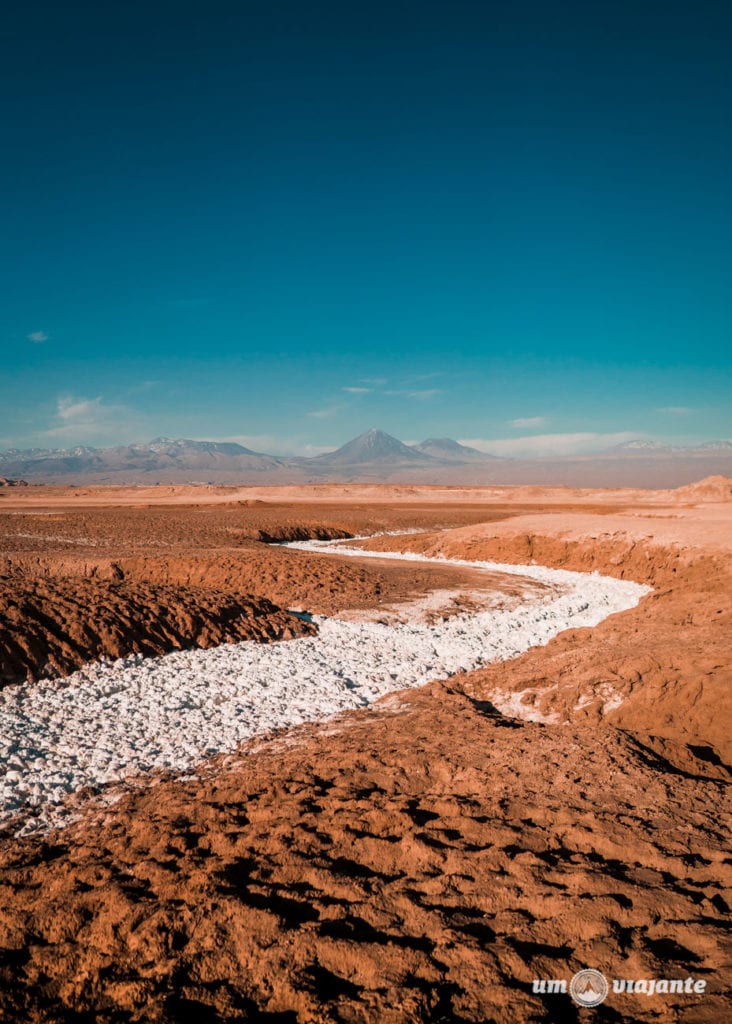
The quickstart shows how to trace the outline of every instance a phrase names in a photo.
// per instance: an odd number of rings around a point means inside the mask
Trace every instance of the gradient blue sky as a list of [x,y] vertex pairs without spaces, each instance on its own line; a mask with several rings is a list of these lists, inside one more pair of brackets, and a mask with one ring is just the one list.
[[485,443],[501,453],[586,450],[637,435],[688,442],[731,435],[732,7],[728,2],[431,2],[246,2],[26,2],[5,10],[0,50],[4,155],[2,162],[0,446],[105,444],[169,436],[237,439],[263,450],[306,453],[337,445],[374,424],[409,441],[436,434]]

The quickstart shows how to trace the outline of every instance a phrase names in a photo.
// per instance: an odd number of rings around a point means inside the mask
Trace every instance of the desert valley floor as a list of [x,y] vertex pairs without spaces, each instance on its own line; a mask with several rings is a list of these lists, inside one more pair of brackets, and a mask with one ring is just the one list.
[[[674,1022],[715,1024],[732,1018],[729,990],[732,556],[732,481],[714,478],[671,491],[346,485],[275,487],[1,488],[0,506],[0,1019],[21,1022],[359,1022]],[[704,980],[704,993],[616,993],[591,1010],[577,1007],[567,994],[533,992],[534,979],[568,979],[585,967],[611,978]]]

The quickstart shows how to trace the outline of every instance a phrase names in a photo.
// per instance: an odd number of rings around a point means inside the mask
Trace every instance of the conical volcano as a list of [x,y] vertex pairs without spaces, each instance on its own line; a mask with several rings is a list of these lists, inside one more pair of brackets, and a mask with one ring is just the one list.
[[334,451],[310,460],[311,463],[336,466],[371,464],[393,465],[398,464],[412,464],[423,465],[433,462],[430,456],[404,444],[396,438],[378,429],[372,428]]

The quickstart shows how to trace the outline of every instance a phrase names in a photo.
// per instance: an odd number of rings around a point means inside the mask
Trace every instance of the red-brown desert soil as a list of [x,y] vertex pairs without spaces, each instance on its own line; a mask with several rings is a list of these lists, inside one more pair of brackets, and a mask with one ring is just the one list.
[[13,578],[0,580],[0,684],[68,674],[92,660],[124,657],[137,652],[149,657],[192,646],[203,648],[244,640],[274,641],[315,633],[315,627],[286,612],[265,598],[244,596],[209,589],[93,579]]
[[[0,1019],[31,1022],[72,1021],[468,1022],[580,1021],[715,1024],[732,1018],[729,988],[729,767],[732,504],[720,501],[717,486],[689,494],[534,494],[456,495],[456,503],[415,488],[336,494],[255,506],[215,500],[193,507],[190,494],[137,509],[96,492],[79,495],[26,487],[30,503],[0,518],[4,555],[13,573],[50,587],[122,580],[131,587],[212,588],[311,610],[364,607],[425,592],[445,583],[414,563],[394,568],[264,547],[256,532],[338,530],[353,533],[420,527],[425,534],[374,540],[367,545],[601,572],[650,583],[655,590],[634,610],[610,617],[593,630],[573,630],[511,662],[387,698],[370,709],[252,743],[238,758],[209,763],[196,778],[162,778],[125,794],[109,808],[90,806],[74,826],[46,837],[4,841],[0,849]],[[597,967],[609,977],[706,979],[706,995],[613,995],[595,1010],[578,1010],[566,995],[533,995],[532,978],[567,978],[583,967]],[[500,690],[552,724],[499,715],[491,699]],[[596,694],[609,684],[624,702],[603,718]]]
[[[430,527],[509,516],[508,509],[425,509],[364,508],[319,510],[237,503],[203,508],[188,507],[116,508],[0,513],[0,686],[23,679],[67,673],[94,659],[122,657],[132,653],[159,654],[186,647],[205,647],[248,639],[283,639],[313,631],[311,627],[286,612],[290,609],[330,615],[347,609],[373,609],[442,589],[486,590],[499,583],[472,570],[450,566],[427,567],[312,555],[277,547],[272,541],[349,537],[355,533],[404,528],[406,522]],[[500,584],[505,593],[521,593],[518,582],[504,579]]]

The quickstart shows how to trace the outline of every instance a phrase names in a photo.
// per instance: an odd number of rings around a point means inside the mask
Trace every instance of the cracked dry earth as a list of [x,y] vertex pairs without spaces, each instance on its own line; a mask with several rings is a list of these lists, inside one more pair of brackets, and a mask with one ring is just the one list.
[[[730,993],[729,674],[730,573],[726,553],[626,541],[601,525],[609,539],[576,536],[558,535],[549,513],[528,535],[519,517],[426,537],[384,539],[376,544],[469,558],[526,562],[527,535],[537,561],[569,568],[605,571],[652,584],[656,593],[591,630],[572,630],[513,661],[391,696],[371,708],[253,742],[237,757],[206,764],[195,778],[156,777],[149,787],[125,791],[113,806],[91,803],[80,820],[65,830],[0,845],[0,1019],[26,1022],[282,1022],[286,1024],[448,1022],[570,1022],[718,1024],[732,1018]],[[706,995],[612,995],[594,1010],[578,1009],[567,996],[532,994],[533,978],[567,978],[583,967],[597,967],[609,977],[706,979]],[[498,687],[560,715],[562,724],[549,725],[500,716],[490,698]],[[625,702],[604,720],[589,696],[609,679]],[[377,567],[349,567],[390,598],[413,577],[390,584]],[[340,562],[322,558],[314,564],[336,602]],[[297,577],[311,555],[277,552],[284,570]]]

